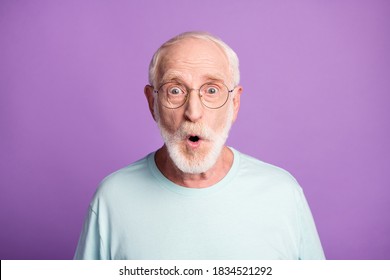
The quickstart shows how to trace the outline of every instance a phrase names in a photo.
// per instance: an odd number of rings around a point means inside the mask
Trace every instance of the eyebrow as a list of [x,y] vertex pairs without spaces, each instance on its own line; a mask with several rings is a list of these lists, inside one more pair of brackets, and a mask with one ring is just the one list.
[[[171,73],[167,75],[164,75],[160,82],[160,84],[164,84],[165,83],[174,81],[180,83],[185,84],[183,76],[178,73]],[[222,76],[216,75],[204,75],[200,78],[205,81],[205,83],[212,81],[223,82],[223,83],[225,82]]]
[[176,73],[171,73],[173,74],[164,75],[160,82],[160,84],[162,84],[173,81],[180,82],[184,81],[184,79],[181,75]]

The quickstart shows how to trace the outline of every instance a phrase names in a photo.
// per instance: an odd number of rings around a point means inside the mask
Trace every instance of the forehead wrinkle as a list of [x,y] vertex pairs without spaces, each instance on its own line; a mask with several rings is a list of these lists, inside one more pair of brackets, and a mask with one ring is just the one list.
[[165,61],[165,65],[169,67],[173,65],[174,66],[187,69],[191,69],[195,70],[200,69],[213,69],[213,70],[221,68],[228,68],[228,64],[226,66],[224,62],[219,61],[213,57],[208,57],[200,56],[202,57],[191,58],[193,59],[189,60],[186,58],[168,59]]
[[196,40],[185,40],[180,43],[167,47],[163,52],[158,68],[157,80],[161,83],[174,79],[178,79],[191,83],[194,81],[217,80],[221,80],[225,82],[229,82],[230,73],[229,62],[224,52],[218,46],[213,43]]
[[224,72],[219,70],[222,67],[217,67],[213,66],[209,67],[202,65],[202,73],[198,73],[200,68],[192,70],[192,68],[182,67],[177,67],[173,66],[172,68],[181,68],[184,70],[170,69],[168,62],[162,69],[160,69],[162,76],[160,80],[159,78],[160,83],[165,83],[172,80],[179,80],[183,82],[191,82],[195,79],[205,82],[211,80],[216,80],[226,82],[228,78]]

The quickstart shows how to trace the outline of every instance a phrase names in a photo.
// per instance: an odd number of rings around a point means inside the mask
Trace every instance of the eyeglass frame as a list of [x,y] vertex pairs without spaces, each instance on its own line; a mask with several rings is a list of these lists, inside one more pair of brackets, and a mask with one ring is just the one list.
[[[203,106],[213,110],[222,108],[227,102],[229,99],[229,94],[230,94],[235,90],[237,86],[234,86],[234,88],[230,90],[229,89],[227,85],[223,82],[218,82],[224,85],[228,91],[227,93],[228,95],[226,99],[223,104],[215,108],[207,106],[202,100],[202,96],[200,92],[200,89],[206,85],[213,83],[211,82],[207,82],[201,85],[200,88],[196,89],[192,88],[188,88],[185,84],[177,82],[175,83],[181,86],[183,86],[186,90],[185,99],[183,103],[177,107],[172,108],[167,106],[163,104],[161,105],[168,109],[177,109],[183,106],[187,102],[189,94],[193,91],[196,90],[198,93],[199,98]],[[160,89],[165,85],[169,83],[174,83],[174,81],[169,81],[164,83],[157,89],[159,90],[153,90],[154,93],[158,94]]]

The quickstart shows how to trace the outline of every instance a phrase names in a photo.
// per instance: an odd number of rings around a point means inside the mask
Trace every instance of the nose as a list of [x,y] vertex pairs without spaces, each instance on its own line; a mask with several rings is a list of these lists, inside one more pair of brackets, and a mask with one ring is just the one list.
[[[185,115],[186,119],[192,122],[196,122],[200,120],[202,118],[203,114],[204,107],[203,106],[200,97],[199,90],[193,89],[188,93],[187,101],[185,105]],[[192,95],[191,92],[194,91]]]

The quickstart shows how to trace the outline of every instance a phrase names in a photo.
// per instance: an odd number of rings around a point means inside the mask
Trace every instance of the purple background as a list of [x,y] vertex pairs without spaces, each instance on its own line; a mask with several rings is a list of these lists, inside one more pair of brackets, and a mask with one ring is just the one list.
[[140,1],[2,1],[0,5],[0,174],[1,181],[0,212],[0,259],[72,259],[89,202],[99,182],[107,175],[158,148],[163,143],[148,110],[142,89],[147,82],[147,67],[152,54],[164,41],[180,32],[191,30],[206,30],[219,36],[234,48],[240,57],[243,91],[240,116],[232,131],[228,145],[258,158],[289,170],[301,183],[312,209],[327,258],[332,259],[390,259],[390,176],[389,120],[390,66],[390,1],[209,1]]

